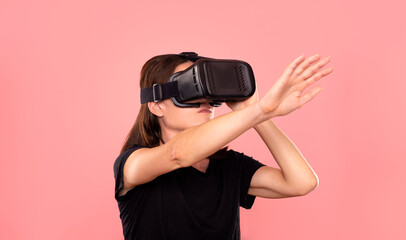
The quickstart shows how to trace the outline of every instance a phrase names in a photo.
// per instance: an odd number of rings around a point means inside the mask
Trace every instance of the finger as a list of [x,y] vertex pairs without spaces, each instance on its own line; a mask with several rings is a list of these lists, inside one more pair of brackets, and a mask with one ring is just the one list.
[[290,76],[301,62],[305,59],[304,56],[304,54],[301,54],[300,56],[295,59],[292,63],[290,63],[283,73],[282,75],[286,77]]
[[316,87],[306,94],[304,96],[300,97],[300,104],[299,102],[300,107],[302,106],[313,99],[319,92],[323,90],[323,88],[321,87]]
[[293,71],[292,77],[295,78],[301,74],[312,64],[317,61],[320,57],[320,55],[319,54],[315,54],[307,59],[298,66],[294,72]]
[[312,84],[323,77],[328,75],[329,74],[333,71],[333,68],[326,68],[328,69],[324,69],[320,71],[315,74],[310,78],[305,80],[304,82],[306,82],[306,87]]
[[305,80],[309,78],[315,74],[324,66],[330,61],[330,57],[326,57],[317,63],[311,66],[303,72],[303,74],[299,77],[304,80]]

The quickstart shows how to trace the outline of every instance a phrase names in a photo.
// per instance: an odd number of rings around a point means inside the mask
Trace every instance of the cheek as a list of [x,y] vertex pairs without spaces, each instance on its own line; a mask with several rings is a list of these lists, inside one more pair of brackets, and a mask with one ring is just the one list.
[[193,124],[195,115],[192,111],[188,111],[188,109],[184,109],[175,107],[168,111],[165,115],[165,122],[167,126],[167,127],[177,129],[185,129],[191,127]]

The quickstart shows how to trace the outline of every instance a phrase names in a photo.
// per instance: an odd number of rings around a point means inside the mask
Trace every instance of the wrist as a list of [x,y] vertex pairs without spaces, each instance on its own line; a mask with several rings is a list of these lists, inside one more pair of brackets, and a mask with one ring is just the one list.
[[249,106],[253,108],[252,113],[254,117],[255,115],[255,123],[254,127],[258,124],[259,124],[270,119],[272,117],[271,113],[264,113],[263,109],[262,109],[260,104],[261,103],[257,102]]

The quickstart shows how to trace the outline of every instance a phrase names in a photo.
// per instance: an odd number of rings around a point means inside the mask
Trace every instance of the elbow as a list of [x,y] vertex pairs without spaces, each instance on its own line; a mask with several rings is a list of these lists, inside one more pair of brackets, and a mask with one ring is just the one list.
[[298,192],[297,190],[297,195],[299,196],[303,196],[308,194],[313,191],[318,187],[319,183],[318,177],[316,175],[316,178],[309,183],[299,188]]
[[186,155],[182,149],[183,148],[177,147],[176,143],[174,144],[173,144],[170,151],[171,159],[179,168],[187,167],[192,166],[187,162],[191,162],[184,156]]

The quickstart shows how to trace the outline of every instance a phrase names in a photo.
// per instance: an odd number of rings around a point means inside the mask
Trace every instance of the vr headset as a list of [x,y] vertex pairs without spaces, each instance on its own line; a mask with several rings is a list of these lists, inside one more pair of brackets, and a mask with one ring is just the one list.
[[227,59],[216,59],[199,56],[194,52],[183,52],[177,55],[195,63],[183,71],[174,73],[165,84],[154,84],[152,87],[141,89],[141,103],[154,102],[170,98],[175,105],[179,107],[200,107],[200,103],[184,103],[187,101],[202,98],[207,99],[211,106],[220,107],[222,102],[227,102],[240,101],[248,98],[254,94],[256,87],[253,71],[250,65],[243,61]]

